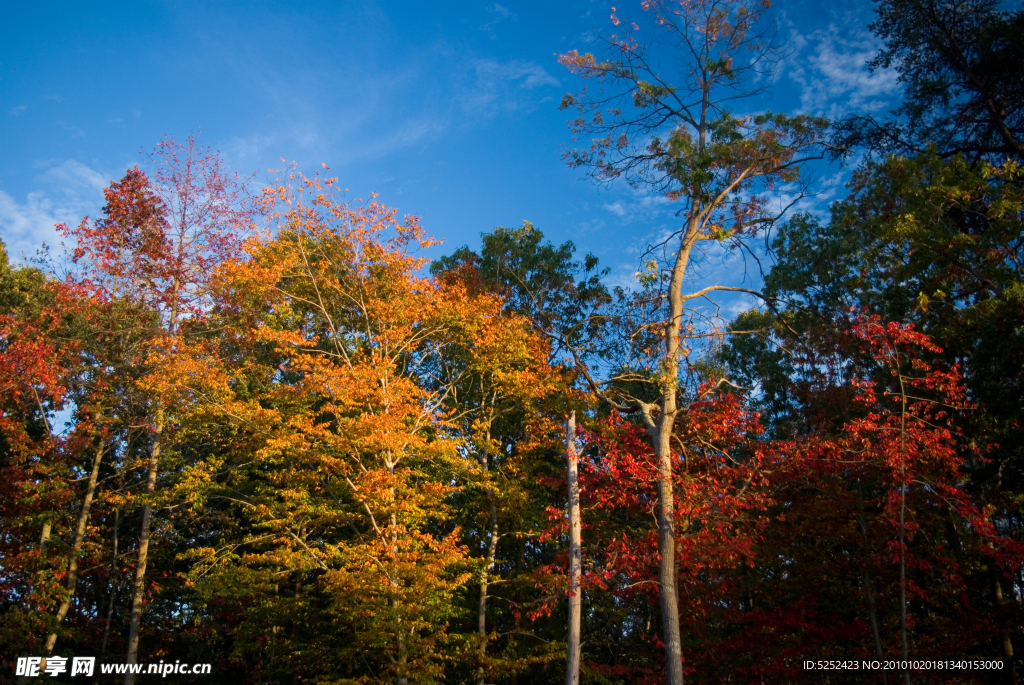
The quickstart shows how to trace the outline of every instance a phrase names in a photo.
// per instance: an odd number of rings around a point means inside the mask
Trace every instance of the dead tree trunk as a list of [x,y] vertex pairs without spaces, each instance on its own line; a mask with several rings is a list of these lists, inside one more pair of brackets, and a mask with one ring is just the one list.
[[571,412],[566,424],[566,448],[568,464],[568,509],[570,541],[568,603],[568,637],[566,685],[578,685],[581,650],[581,529],[578,472],[578,455],[575,442],[575,412]]

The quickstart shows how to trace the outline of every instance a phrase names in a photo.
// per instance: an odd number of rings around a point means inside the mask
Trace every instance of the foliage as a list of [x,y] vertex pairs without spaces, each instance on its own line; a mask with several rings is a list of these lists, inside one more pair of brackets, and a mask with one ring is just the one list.
[[[873,28],[885,46],[872,66],[897,69],[907,97],[892,121],[849,117],[827,137],[827,121],[805,115],[735,113],[733,99],[762,94],[780,55],[767,2],[649,0],[636,24],[618,9],[596,55],[570,51],[558,59],[584,83],[562,101],[574,137],[594,136],[565,157],[600,183],[619,179],[664,198],[680,221],[643,256],[635,289],[609,288],[593,254],[576,260],[574,243],[552,244],[530,223],[483,233],[479,251],[463,247],[429,265],[422,251],[438,244],[418,222],[377,200],[344,200],[333,179],[289,169],[258,193],[194,138],[162,141],[144,169],[133,167],[106,188],[101,216],[58,228],[72,241],[69,275],[10,265],[0,249],[0,654],[6,667],[22,654],[97,656],[101,662],[212,662],[214,673],[182,681],[265,683],[548,683],[563,679],[569,597],[582,601],[582,683],[782,683],[822,681],[803,660],[1002,659],[1013,683],[1024,626],[1024,377],[1019,14],[987,1],[884,0]],[[689,287],[702,244],[755,252],[750,239],[772,228],[775,262],[762,291],[719,284]],[[823,214],[798,214],[782,224],[774,200],[804,191],[804,162],[865,147],[845,197]],[[578,418],[583,575],[581,594],[570,593],[565,428],[570,413]],[[904,671],[831,673],[828,682],[982,682],[990,673]],[[726,322],[696,305],[722,291],[744,292],[767,304]]]

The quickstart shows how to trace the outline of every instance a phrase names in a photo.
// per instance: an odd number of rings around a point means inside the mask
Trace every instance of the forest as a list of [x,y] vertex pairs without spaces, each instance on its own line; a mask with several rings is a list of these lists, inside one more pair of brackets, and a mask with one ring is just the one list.
[[[616,15],[592,52],[566,52],[557,59],[580,86],[559,104],[569,118],[564,161],[594,183],[626,184],[674,207],[674,230],[644,251],[632,288],[611,285],[597,257],[551,242],[531,223],[485,230],[479,243],[429,261],[422,253],[442,239],[377,197],[350,199],[327,170],[284,166],[268,184],[239,174],[196,138],[161,140],[152,153],[103,190],[101,215],[58,227],[68,251],[22,263],[0,256],[0,680],[35,683],[14,665],[30,656],[43,666],[84,655],[102,664],[210,663],[210,673],[162,675],[161,681],[187,683],[466,684],[1017,683],[1024,633],[1024,14],[989,0],[878,0],[871,29],[884,46],[870,66],[896,70],[904,90],[897,111],[836,118],[749,110],[786,48],[768,0],[645,0],[629,20]],[[695,263],[727,252],[741,256],[758,278],[740,283],[709,282]],[[849,169],[838,199],[813,205],[815,169]],[[98,665],[91,682],[150,683],[153,674],[101,674]],[[56,668],[45,682],[85,682],[84,676]],[[723,304],[729,297],[752,303],[735,318]]]

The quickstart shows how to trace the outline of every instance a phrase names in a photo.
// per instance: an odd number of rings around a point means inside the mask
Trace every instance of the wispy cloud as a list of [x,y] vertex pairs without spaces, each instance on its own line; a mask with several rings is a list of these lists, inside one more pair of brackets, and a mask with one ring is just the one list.
[[507,85],[514,84],[523,89],[531,89],[544,86],[560,86],[560,81],[549,73],[541,66],[534,62],[515,60],[504,62],[494,59],[483,59],[476,62],[476,72],[481,81],[488,85]]
[[438,122],[428,119],[410,119],[401,124],[363,150],[362,155],[377,156],[388,154],[412,145],[429,136],[442,130],[443,126]]
[[617,202],[602,204],[602,209],[610,212],[621,218],[626,216],[628,212],[622,201],[615,201]]
[[27,110],[27,105],[19,105],[14,107],[10,111],[10,116],[19,116]]
[[672,201],[663,196],[651,194],[640,189],[632,190],[632,196],[618,199],[613,202],[603,204],[601,208],[621,219],[623,224],[628,224],[638,220],[647,221],[667,218],[669,214],[668,208],[672,205]]
[[60,128],[70,133],[75,137],[85,137],[86,135],[85,131],[78,127],[64,122],[59,122],[56,123]]
[[262,160],[268,157],[268,151],[277,140],[273,134],[256,134],[248,137],[234,136],[220,144],[219,148],[230,166],[238,168],[246,168],[255,167]]
[[632,263],[619,263],[613,267],[608,276],[604,278],[605,284],[611,288],[621,288],[625,290],[637,289],[638,274],[637,265]]
[[514,20],[517,19],[517,15],[506,7],[501,5],[498,3],[494,3],[490,9],[493,12],[503,18],[506,19],[510,18]]
[[881,44],[878,38],[862,30],[848,31],[832,23],[827,30],[814,32],[804,35],[793,29],[789,40],[796,50],[787,62],[787,75],[799,86],[802,111],[834,117],[852,110],[870,112],[886,108],[900,89],[897,73],[891,69],[878,69],[871,72],[866,65],[879,51]]
[[467,93],[463,100],[463,105],[469,112],[492,114],[501,111],[531,110],[543,99],[526,92],[546,87],[560,86],[560,81],[535,62],[520,60],[501,61],[493,58],[478,59],[474,64],[475,84]]
[[59,165],[53,166],[37,177],[36,181],[46,186],[56,188],[66,196],[77,198],[83,193],[94,193],[103,189],[108,184],[108,180],[104,175],[88,166],[70,158]]
[[511,11],[510,9],[498,3],[494,3],[486,9],[491,18],[489,21],[480,26],[480,30],[487,34],[490,39],[495,40],[499,37],[492,29],[506,20],[517,21],[518,17],[516,13]]

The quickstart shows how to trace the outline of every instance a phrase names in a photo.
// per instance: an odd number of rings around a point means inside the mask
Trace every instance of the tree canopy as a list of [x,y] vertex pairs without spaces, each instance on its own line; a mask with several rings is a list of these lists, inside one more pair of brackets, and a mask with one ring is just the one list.
[[[11,679],[79,682],[64,660],[96,656],[97,681],[143,681],[151,671],[102,670],[111,665],[210,664],[210,672],[173,673],[177,683],[569,683],[1016,682],[1024,619],[1024,178],[1021,168],[1021,12],[986,1],[880,0],[872,29],[884,46],[871,65],[898,71],[904,103],[885,120],[859,112],[838,121],[747,108],[767,88],[781,48],[769,3],[740,0],[649,1],[631,18],[620,8],[593,52],[558,57],[579,85],[560,104],[574,113],[565,161],[599,183],[625,182],[671,207],[676,222],[658,245],[638,245],[639,275],[631,288],[609,284],[610,271],[571,242],[554,245],[532,223],[486,230],[479,241],[430,262],[423,253],[439,243],[419,221],[376,198],[348,198],[333,178],[289,168],[259,190],[195,139],[161,141],[151,156],[105,188],[100,216],[59,228],[69,241],[68,270],[0,261],[0,657]],[[807,189],[807,164],[859,154],[843,199],[792,215],[786,206]],[[690,261],[705,246],[765,260],[763,283],[703,283]],[[738,291],[757,304],[731,319],[697,305]]]

